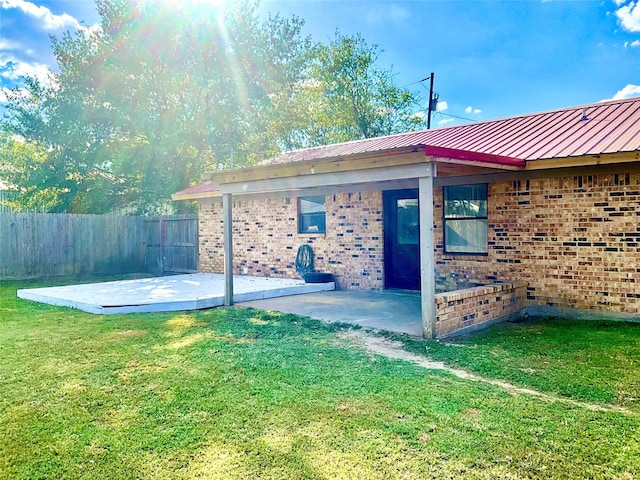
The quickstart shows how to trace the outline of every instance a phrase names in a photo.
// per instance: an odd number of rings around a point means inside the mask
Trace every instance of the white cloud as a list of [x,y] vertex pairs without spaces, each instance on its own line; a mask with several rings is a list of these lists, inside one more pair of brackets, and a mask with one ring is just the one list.
[[445,101],[439,101],[437,104],[436,110],[442,112],[442,111],[446,111],[448,108],[448,103]]
[[616,18],[618,18],[623,29],[630,32],[640,32],[640,0],[636,1],[630,1],[626,4],[626,0],[620,2],[616,2],[617,5],[623,5],[615,11]]
[[474,114],[478,114],[482,112],[480,109],[474,108],[472,106],[468,106],[465,110],[465,113],[469,114],[474,113]]
[[43,29],[52,31],[73,28],[81,30],[85,29],[78,20],[68,14],[64,13],[60,15],[53,14],[47,7],[42,6],[38,6],[30,2],[23,0],[0,0],[3,9],[18,8],[24,13],[41,21]]
[[27,62],[17,59],[12,56],[8,56],[0,55],[0,77],[7,79],[13,83],[27,76],[34,77],[44,84],[50,84],[50,70],[48,65],[36,62]]
[[439,125],[443,126],[448,124],[454,122],[454,119],[450,118],[445,118],[438,121],[438,125]]
[[617,100],[635,97],[640,95],[640,85],[629,84],[620,90],[613,96],[612,100]]
[[634,48],[636,47],[640,47],[640,40],[634,40],[636,41],[628,42],[628,41],[624,43],[624,47],[625,49],[630,47]]
[[2,38],[0,38],[0,51],[15,50],[21,49],[21,45],[19,43],[15,42]]

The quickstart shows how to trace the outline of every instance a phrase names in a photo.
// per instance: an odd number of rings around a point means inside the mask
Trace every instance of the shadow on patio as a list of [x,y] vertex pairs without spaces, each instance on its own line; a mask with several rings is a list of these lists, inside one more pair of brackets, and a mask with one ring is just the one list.
[[363,327],[408,334],[418,336],[422,336],[421,309],[421,300],[419,292],[395,290],[373,291],[330,291],[297,295],[238,303],[237,306],[289,313],[321,320],[329,323],[336,322],[358,325]]

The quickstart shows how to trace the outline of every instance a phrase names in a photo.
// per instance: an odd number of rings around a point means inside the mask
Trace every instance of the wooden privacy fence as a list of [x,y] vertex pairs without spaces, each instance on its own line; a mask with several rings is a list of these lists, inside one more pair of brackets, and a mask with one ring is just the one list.
[[165,272],[182,273],[192,273],[198,271],[198,221],[196,215],[190,216],[166,216],[149,218],[145,220],[145,234],[146,244],[145,261],[148,273],[161,274]]
[[[14,213],[0,213],[0,279],[19,279],[61,275],[86,275],[119,274],[146,272],[160,274],[171,271],[182,272],[197,271],[197,216],[149,218],[137,216],[91,215]],[[158,225],[158,235],[154,225]]]

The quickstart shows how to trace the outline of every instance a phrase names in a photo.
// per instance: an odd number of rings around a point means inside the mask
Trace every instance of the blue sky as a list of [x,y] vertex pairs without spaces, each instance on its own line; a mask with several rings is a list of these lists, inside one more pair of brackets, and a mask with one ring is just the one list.
[[[278,13],[286,17],[297,15],[306,20],[305,31],[316,40],[329,40],[337,29],[344,34],[361,33],[368,43],[379,45],[383,52],[379,60],[382,66],[393,66],[399,86],[409,85],[428,97],[428,81],[420,84],[420,80],[435,72],[435,90],[440,96],[440,111],[433,119],[433,126],[453,125],[471,120],[483,120],[595,102],[607,99],[640,96],[640,0],[563,1],[547,0],[494,1],[476,0],[465,1],[431,0],[419,1],[265,0],[260,7],[261,14]],[[60,36],[64,30],[94,26],[99,20],[92,0],[0,0],[0,102],[4,101],[4,89],[18,85],[23,74],[43,76],[49,67],[55,69],[49,35]],[[225,0],[165,0],[182,4],[192,1],[219,3]]]

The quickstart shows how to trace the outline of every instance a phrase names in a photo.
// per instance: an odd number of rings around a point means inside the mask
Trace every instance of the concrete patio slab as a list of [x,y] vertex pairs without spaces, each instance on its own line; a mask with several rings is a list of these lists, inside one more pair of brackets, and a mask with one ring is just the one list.
[[321,320],[329,323],[338,322],[359,325],[363,327],[418,336],[422,336],[421,301],[419,292],[389,290],[381,291],[332,291],[320,293],[310,293],[288,297],[274,298],[244,302],[237,305],[260,309],[295,314]]
[[[193,274],[89,284],[18,290],[17,297],[53,305],[69,307],[97,314],[110,314],[156,312],[203,309],[224,305],[224,277],[220,274],[197,273]],[[244,276],[234,276],[234,302],[244,302],[253,300],[334,290],[335,283],[306,284],[303,280],[284,279]]]

